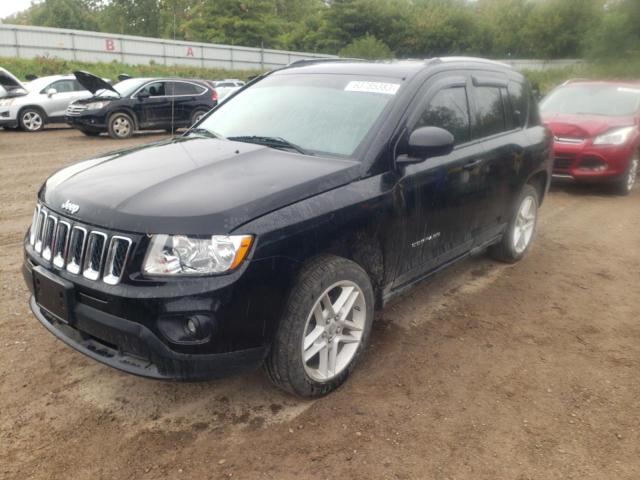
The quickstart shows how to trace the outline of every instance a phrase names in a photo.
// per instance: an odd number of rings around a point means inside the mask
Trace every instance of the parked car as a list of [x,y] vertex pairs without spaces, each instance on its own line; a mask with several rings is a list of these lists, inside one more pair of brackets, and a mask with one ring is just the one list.
[[90,98],[77,101],[69,105],[65,117],[68,124],[89,136],[95,136],[107,131],[112,138],[121,139],[130,137],[136,130],[153,130],[162,129],[171,130],[187,127],[196,122],[217,104],[217,92],[205,82],[197,80],[172,78],[133,78],[124,80],[112,86],[100,78],[87,72],[75,72],[76,79],[93,94]]
[[213,86],[216,90],[218,94],[218,99],[221,100],[230,94],[238,90],[244,86],[246,82],[236,79],[228,79],[224,80],[215,81],[211,82]]
[[55,75],[38,78],[25,84],[26,94],[0,100],[0,126],[12,128],[18,127],[26,132],[36,132],[42,130],[49,123],[64,122],[64,113],[68,105],[75,100],[86,98],[91,94],[82,87],[72,75]]
[[540,104],[543,120],[552,131],[555,137],[553,175],[557,178],[563,178],[579,182],[611,182],[619,194],[628,195],[635,185],[640,155],[640,83],[577,80],[568,82],[552,91]]
[[552,134],[541,125],[525,79],[506,65],[485,60],[455,59],[389,63],[301,62],[267,74],[218,107],[182,137],[101,156],[57,171],[40,189],[32,225],[25,239],[24,277],[33,295],[29,303],[37,319],[58,338],[86,355],[124,371],[153,378],[191,380],[225,375],[264,364],[273,383],[294,394],[310,397],[326,394],[340,385],[352,371],[367,344],[375,308],[443,268],[487,248],[496,259],[515,263],[529,252],[551,173]]
[[3,127],[7,129],[13,129],[17,127],[5,120],[9,117],[9,110],[1,107],[8,106],[12,103],[14,98],[27,95],[26,89],[21,81],[10,72],[0,66],[0,127]]

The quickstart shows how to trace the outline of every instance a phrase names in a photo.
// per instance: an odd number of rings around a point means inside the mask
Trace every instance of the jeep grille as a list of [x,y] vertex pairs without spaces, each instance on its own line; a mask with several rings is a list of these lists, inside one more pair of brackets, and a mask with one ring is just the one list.
[[115,285],[119,283],[123,275],[132,242],[129,237],[118,235],[110,235],[106,232],[98,230],[93,230],[88,226],[83,225],[51,212],[39,204],[35,210],[29,235],[29,242],[36,254],[60,269],[66,269],[70,274],[81,275],[90,280],[96,281],[101,280],[110,285]]

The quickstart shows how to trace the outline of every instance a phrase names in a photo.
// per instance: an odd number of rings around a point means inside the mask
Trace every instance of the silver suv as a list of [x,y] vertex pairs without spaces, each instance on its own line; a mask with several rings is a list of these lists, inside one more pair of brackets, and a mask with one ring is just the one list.
[[25,131],[33,132],[42,130],[47,123],[64,123],[64,114],[67,107],[71,102],[92,96],[90,92],[84,89],[72,75],[54,75],[35,79],[25,85],[27,92],[22,95],[0,99],[0,127],[13,128],[18,127]]

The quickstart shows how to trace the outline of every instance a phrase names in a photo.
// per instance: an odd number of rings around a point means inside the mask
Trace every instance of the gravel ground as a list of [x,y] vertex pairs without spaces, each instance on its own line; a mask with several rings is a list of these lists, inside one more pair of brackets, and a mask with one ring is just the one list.
[[513,267],[497,264],[484,257],[473,258],[419,286],[378,314],[369,350],[350,381],[334,394],[316,401],[301,401],[274,390],[260,373],[218,381],[192,384],[166,383],[129,376],[85,358],[56,340],[30,314],[21,273],[21,240],[31,218],[37,189],[46,176],[66,164],[101,152],[160,139],[160,135],[143,135],[123,142],[89,137],[65,128],[34,134],[0,131],[0,476],[4,479],[210,479],[409,479],[460,480],[639,479],[640,471],[640,189],[628,198],[616,197],[599,188],[554,187],[543,207],[535,247],[526,259]]

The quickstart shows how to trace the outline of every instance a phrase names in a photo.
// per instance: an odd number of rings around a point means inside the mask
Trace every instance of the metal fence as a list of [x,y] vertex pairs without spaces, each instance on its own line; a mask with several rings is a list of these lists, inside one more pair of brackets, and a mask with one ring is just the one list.
[[0,24],[0,57],[33,58],[39,56],[47,56],[89,62],[106,62],[117,61],[131,65],[148,64],[153,61],[158,64],[242,70],[262,70],[280,67],[296,60],[314,58],[331,58],[332,56],[319,54],[237,46],[167,40],[143,37],[53,28]]
[[[310,53],[193,42],[175,41],[142,37],[63,29],[0,24],[0,57],[33,58],[39,56],[48,56],[90,62],[106,62],[117,61],[128,64],[148,64],[152,62],[165,65],[180,65],[209,68],[220,68],[240,70],[262,70],[280,67],[296,60],[312,58],[336,58],[335,56]],[[545,70],[572,66],[583,62],[575,59],[551,60],[506,59],[500,61],[507,63],[520,70]]]

